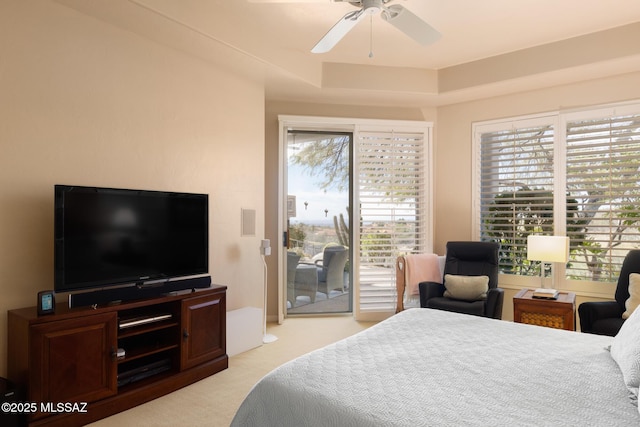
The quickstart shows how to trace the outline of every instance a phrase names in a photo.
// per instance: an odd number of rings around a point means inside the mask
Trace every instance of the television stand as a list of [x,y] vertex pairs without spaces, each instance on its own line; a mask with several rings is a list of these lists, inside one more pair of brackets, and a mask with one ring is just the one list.
[[[24,391],[25,402],[35,402],[37,411],[27,415],[28,426],[81,426],[162,396],[227,368],[228,358],[226,351],[226,286],[213,285],[208,289],[182,291],[171,295],[96,307],[69,308],[65,303],[58,304],[54,315],[37,316],[36,306],[8,311],[8,378]],[[57,403],[86,405],[86,411],[56,412]]]

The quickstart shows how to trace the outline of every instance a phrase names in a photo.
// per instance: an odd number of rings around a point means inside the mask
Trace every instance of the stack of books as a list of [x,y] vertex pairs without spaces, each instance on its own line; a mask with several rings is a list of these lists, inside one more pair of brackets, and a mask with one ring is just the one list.
[[559,293],[558,291],[554,289],[539,288],[534,290],[532,296],[533,298],[548,299],[557,299]]

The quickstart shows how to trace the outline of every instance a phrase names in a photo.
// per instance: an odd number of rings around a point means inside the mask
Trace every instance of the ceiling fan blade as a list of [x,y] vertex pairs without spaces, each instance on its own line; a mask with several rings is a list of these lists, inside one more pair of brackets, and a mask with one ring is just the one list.
[[364,16],[364,10],[360,8],[360,10],[347,13],[344,17],[339,20],[311,50],[312,53],[325,53],[331,50]]
[[430,25],[424,21],[419,17],[407,9],[400,5],[391,5],[381,12],[383,19],[393,25],[398,29],[422,45],[428,45],[438,40],[442,35]]

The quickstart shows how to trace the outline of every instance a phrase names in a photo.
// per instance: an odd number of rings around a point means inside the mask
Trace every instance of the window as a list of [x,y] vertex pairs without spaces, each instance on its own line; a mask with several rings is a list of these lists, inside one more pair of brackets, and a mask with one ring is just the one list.
[[415,132],[362,130],[357,133],[357,176],[359,212],[359,255],[360,311],[386,311],[395,309],[395,262],[397,257],[403,254],[428,252],[432,250],[431,234],[428,225],[430,220],[427,185],[426,157],[428,152],[424,132]]
[[518,275],[537,275],[536,266],[526,261],[526,238],[529,234],[568,235],[571,240],[569,262],[563,272],[568,279],[597,282],[611,282],[616,280],[624,257],[629,249],[640,247],[640,103],[605,109],[553,115],[535,118],[521,118],[500,122],[478,124],[474,126],[475,153],[477,157],[475,195],[478,200],[475,219],[477,234],[481,240],[496,240],[502,244],[500,267],[502,273]]
[[640,247],[640,235],[638,227],[640,223],[640,113],[586,119],[571,119],[566,122],[566,164],[567,212],[577,212],[577,217],[567,222],[567,234],[571,240],[572,261],[567,271],[568,277],[596,281],[613,281],[617,279],[622,261],[629,249]]
[[481,240],[496,241],[501,242],[500,269],[503,273],[522,275],[538,275],[537,264],[533,265],[526,261],[527,235],[532,234],[553,234],[554,214],[553,198],[554,178],[554,124],[549,118],[540,120],[530,120],[511,123],[507,129],[503,126],[479,129],[480,147],[479,163],[480,185],[479,191],[480,235]]

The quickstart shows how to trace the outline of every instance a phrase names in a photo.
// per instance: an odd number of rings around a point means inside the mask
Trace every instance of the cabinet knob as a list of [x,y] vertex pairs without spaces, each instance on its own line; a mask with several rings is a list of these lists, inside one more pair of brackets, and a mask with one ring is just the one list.
[[184,329],[183,330],[183,338],[185,341],[189,338],[189,334],[186,328]]

